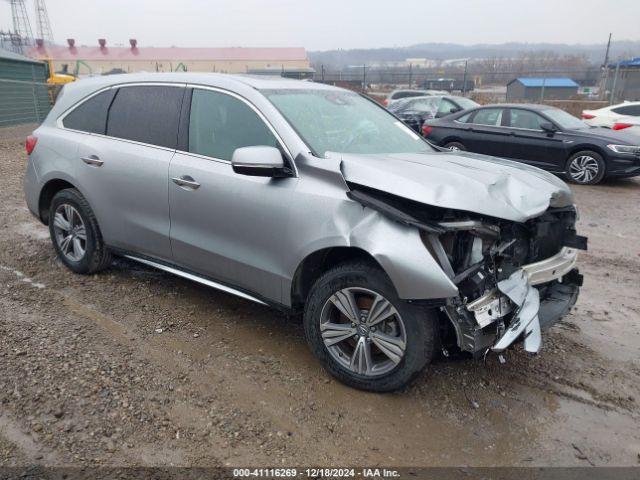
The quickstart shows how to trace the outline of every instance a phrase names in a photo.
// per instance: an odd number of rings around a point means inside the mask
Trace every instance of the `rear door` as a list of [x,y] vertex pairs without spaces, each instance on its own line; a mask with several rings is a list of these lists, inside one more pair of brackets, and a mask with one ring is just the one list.
[[285,276],[282,244],[289,217],[291,197],[298,180],[296,177],[284,178],[254,177],[234,173],[230,161],[236,148],[248,146],[271,146],[284,148],[271,127],[251,104],[234,94],[214,89],[193,88],[189,112],[185,112],[188,128],[186,140],[171,162],[169,174],[169,200],[171,212],[171,241],[175,263],[187,269],[279,302],[282,295],[282,280]]
[[503,157],[506,153],[505,142],[509,137],[509,132],[501,126],[504,110],[501,108],[483,108],[475,111],[472,115],[467,126],[469,132],[464,136],[469,139],[465,141],[465,145],[469,151],[489,155]]
[[503,122],[508,128],[511,137],[508,142],[508,157],[548,170],[557,171],[563,171],[565,162],[567,158],[566,145],[564,141],[564,134],[560,131],[553,133],[542,130],[541,125],[546,122],[554,124],[538,113],[526,109],[510,108]]
[[185,89],[183,85],[133,85],[121,87],[115,90],[107,111],[105,134],[93,134],[86,137],[79,150],[78,167],[78,179],[88,200],[98,219],[105,242],[110,246],[164,260],[171,260],[168,190],[168,171],[170,161],[175,152],[180,109]]

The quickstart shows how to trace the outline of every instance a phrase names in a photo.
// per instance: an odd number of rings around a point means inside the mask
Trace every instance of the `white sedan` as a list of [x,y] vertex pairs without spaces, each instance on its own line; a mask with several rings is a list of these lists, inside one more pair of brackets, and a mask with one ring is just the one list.
[[616,123],[624,123],[629,120],[640,119],[640,102],[623,102],[625,103],[610,106],[595,110],[584,110],[582,113],[583,120],[590,125],[615,129]]
[[621,117],[613,124],[612,129],[615,130],[623,130],[628,133],[631,133],[640,137],[640,116],[630,117]]

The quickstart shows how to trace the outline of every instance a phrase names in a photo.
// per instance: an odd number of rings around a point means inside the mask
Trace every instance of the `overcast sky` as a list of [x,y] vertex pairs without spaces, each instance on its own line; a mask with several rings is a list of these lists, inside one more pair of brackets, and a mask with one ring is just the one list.
[[[428,42],[441,42],[466,44],[516,42],[585,43],[605,43],[609,32],[613,32],[615,40],[640,40],[640,0],[407,0],[403,1],[369,0],[187,0],[172,1],[151,0],[46,0],[55,41],[62,43],[67,38],[75,38],[78,44],[97,44],[97,38],[106,38],[109,45],[128,44],[128,38],[137,38],[140,46],[302,46],[312,51],[316,50],[402,46]],[[0,0],[0,29],[10,28],[11,18],[9,3]],[[25,0],[35,36],[36,25],[32,0]]]

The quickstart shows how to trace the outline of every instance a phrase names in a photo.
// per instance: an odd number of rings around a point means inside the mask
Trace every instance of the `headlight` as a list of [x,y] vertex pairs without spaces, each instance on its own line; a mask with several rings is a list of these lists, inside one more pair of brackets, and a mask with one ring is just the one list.
[[636,155],[640,154],[640,146],[617,145],[609,144],[611,145],[607,145],[608,148],[613,151],[617,153],[630,154],[636,154]]

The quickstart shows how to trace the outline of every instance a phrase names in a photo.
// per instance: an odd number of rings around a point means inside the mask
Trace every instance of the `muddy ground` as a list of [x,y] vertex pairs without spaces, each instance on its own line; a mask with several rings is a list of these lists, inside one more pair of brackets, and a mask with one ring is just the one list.
[[382,395],[363,393],[338,384],[324,372],[306,347],[301,326],[272,310],[120,259],[105,273],[89,277],[72,274],[57,261],[45,228],[30,215],[23,200],[22,180],[26,159],[23,143],[28,127],[0,129],[0,465],[197,465],[436,466],[551,465],[639,465],[640,454],[640,180],[611,181],[597,187],[574,187],[581,215],[579,231],[589,236],[590,248],[578,261],[586,279],[582,294],[573,313],[544,336],[543,352],[534,358],[521,351],[510,351],[503,366],[492,356],[486,362],[463,359],[441,360],[431,366],[404,392]]

